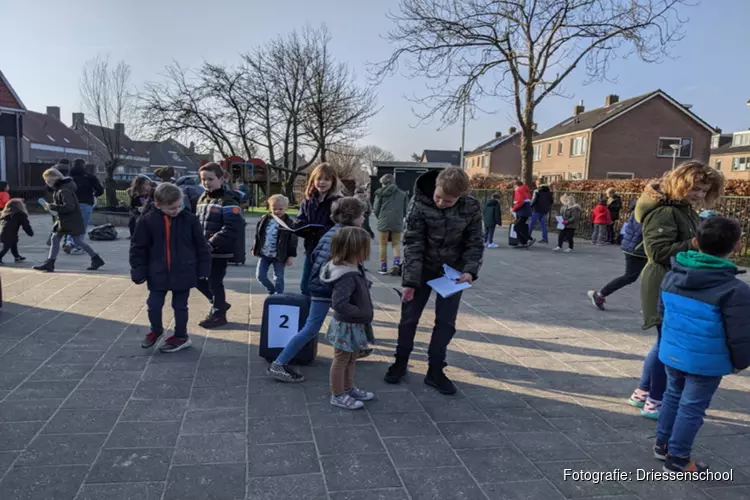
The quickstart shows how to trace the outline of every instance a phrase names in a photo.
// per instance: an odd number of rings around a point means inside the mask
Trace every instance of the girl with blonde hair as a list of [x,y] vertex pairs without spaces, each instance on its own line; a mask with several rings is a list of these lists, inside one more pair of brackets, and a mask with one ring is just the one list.
[[635,218],[642,226],[644,248],[648,261],[641,275],[641,306],[644,320],[643,329],[657,328],[657,340],[645,359],[641,381],[627,402],[633,406],[641,408],[641,416],[652,419],[658,419],[663,394],[666,388],[666,375],[663,363],[658,359],[662,320],[658,306],[661,282],[671,267],[671,259],[679,253],[694,249],[694,239],[700,219],[696,210],[700,207],[711,208],[723,193],[724,177],[720,172],[699,161],[690,161],[667,173],[657,182],[648,185],[636,204]]

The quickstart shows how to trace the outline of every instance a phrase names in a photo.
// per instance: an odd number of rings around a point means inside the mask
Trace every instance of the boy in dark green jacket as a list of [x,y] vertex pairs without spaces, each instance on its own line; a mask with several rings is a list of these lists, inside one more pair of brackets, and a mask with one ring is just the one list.
[[496,248],[499,246],[494,243],[494,235],[496,226],[502,226],[502,218],[500,206],[500,201],[501,197],[500,193],[495,192],[485,204],[483,212],[483,220],[485,228],[485,234],[484,243],[487,248]]
[[[427,282],[442,275],[444,263],[462,273],[457,283],[471,283],[477,279],[482,262],[484,247],[482,240],[482,220],[479,202],[468,194],[470,188],[468,175],[461,169],[453,166],[440,171],[428,172],[419,177],[415,185],[415,194],[407,214],[404,241],[404,251],[405,259],[402,278],[402,303],[395,363],[389,367],[384,380],[389,383],[399,383],[406,373],[409,357],[412,350],[417,327],[432,290]],[[455,394],[456,388],[443,372],[448,345],[456,331],[455,324],[462,294],[460,292],[445,298],[436,296],[436,317],[428,352],[429,367],[424,382],[444,394]]]

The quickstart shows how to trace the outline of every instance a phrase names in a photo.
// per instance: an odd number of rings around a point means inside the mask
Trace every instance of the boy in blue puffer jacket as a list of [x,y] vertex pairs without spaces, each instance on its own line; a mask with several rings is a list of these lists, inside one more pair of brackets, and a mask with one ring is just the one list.
[[245,238],[245,223],[237,196],[230,190],[224,188],[224,169],[217,163],[213,162],[200,166],[199,173],[205,191],[198,201],[195,210],[212,254],[211,273],[208,281],[200,281],[198,290],[211,302],[212,308],[206,318],[199,323],[201,327],[208,329],[215,328],[227,324],[226,313],[230,307],[226,300],[225,290],[223,282],[229,261],[233,257],[238,240]]
[[668,381],[659,417],[654,452],[655,457],[665,461],[664,470],[676,472],[702,472],[708,469],[707,465],[691,459],[691,448],[710,402],[724,375],[741,371],[750,366],[750,286],[737,278],[738,267],[726,258],[734,249],[743,234],[738,223],[723,217],[713,217],[702,222],[697,231],[696,241],[699,251],[680,252],[672,260],[672,268],[665,276],[661,286],[660,308],[663,318],[659,351],[659,358],[665,365]]
[[[600,291],[591,290],[587,293],[593,305],[603,311],[606,297],[612,294],[618,290],[637,281],[643,269],[648,261],[643,243],[642,226],[635,218],[634,208],[637,202],[634,200],[631,205],[631,215],[623,227],[621,248],[625,255],[625,273],[606,284]],[[634,401],[634,406],[642,407],[645,401]]]

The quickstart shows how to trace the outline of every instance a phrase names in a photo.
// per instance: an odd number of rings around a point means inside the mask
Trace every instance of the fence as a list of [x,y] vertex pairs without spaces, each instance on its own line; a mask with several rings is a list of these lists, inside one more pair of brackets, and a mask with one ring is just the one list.
[[[736,197],[732,196],[722,198],[714,209],[718,214],[738,221],[747,237],[743,238],[740,248],[735,252],[734,257],[739,260],[750,259],[750,197]],[[573,195],[575,200],[582,208],[582,219],[575,236],[586,238],[590,238],[592,234],[591,212],[603,194],[596,192],[568,191],[554,192],[554,204],[549,215],[548,224],[551,232],[556,230],[555,216],[559,214],[561,205],[560,197],[565,194]],[[481,190],[474,190],[471,194],[481,202],[483,206],[493,193],[499,192],[501,196],[500,204],[504,220],[511,220],[510,210],[513,204],[513,191]],[[640,197],[640,193],[619,193],[622,198],[623,208],[615,230],[619,231],[621,224],[631,216],[631,206]]]

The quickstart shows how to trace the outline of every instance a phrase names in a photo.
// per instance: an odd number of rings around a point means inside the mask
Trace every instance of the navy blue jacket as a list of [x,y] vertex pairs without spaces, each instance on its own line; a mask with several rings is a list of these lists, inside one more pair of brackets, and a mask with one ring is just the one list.
[[163,290],[185,291],[197,286],[198,278],[207,278],[210,273],[211,257],[209,249],[197,218],[187,210],[183,210],[173,219],[157,208],[153,208],[139,218],[131,241],[129,258],[131,269],[131,279],[138,284],[147,281],[149,290]]
[[642,226],[635,218],[634,212],[625,223],[624,231],[622,236],[621,249],[625,252],[632,255],[644,258],[646,258],[642,232]]
[[205,192],[197,202],[196,213],[205,238],[208,242],[211,248],[212,257],[229,259],[233,257],[237,240],[245,237],[244,230],[244,219],[236,195],[221,188],[212,192]]
[[304,236],[305,240],[304,245],[305,251],[307,255],[312,255],[318,244],[321,238],[334,224],[331,217],[332,204],[342,197],[335,195],[330,195],[319,201],[316,190],[311,198],[303,201],[300,206],[299,213],[295,222],[295,227],[302,227],[309,224],[318,224],[325,227],[318,231],[306,231]]
[[309,281],[309,288],[312,300],[325,300],[330,301],[332,296],[332,290],[329,284],[325,284],[321,280],[320,274],[323,267],[327,262],[331,260],[331,244],[333,236],[339,229],[346,226],[340,224],[336,224],[325,233],[314,250],[311,256],[312,260],[312,266]]
[[695,375],[721,376],[731,373],[733,369],[743,370],[750,365],[750,286],[736,278],[738,268],[727,261],[698,252],[680,252],[672,261],[672,267],[662,282],[660,308],[663,315],[659,358],[664,364]]

